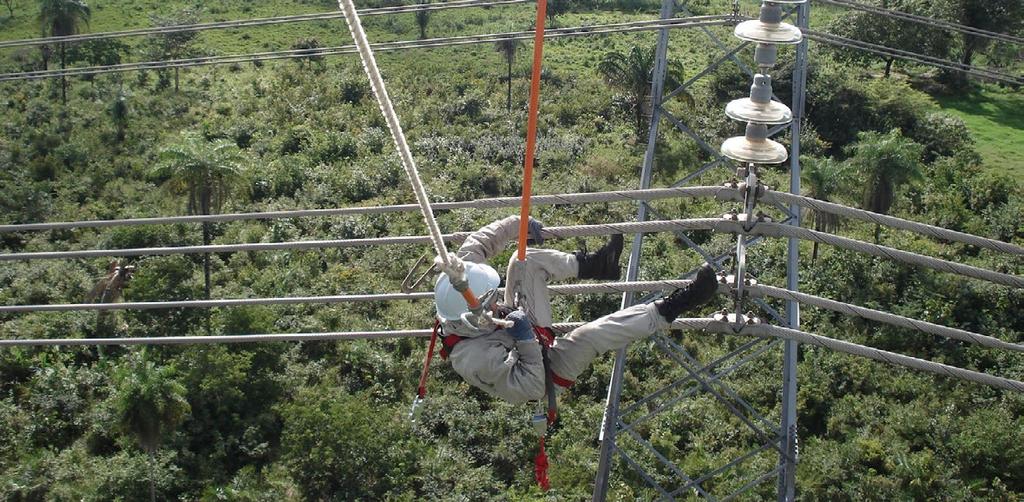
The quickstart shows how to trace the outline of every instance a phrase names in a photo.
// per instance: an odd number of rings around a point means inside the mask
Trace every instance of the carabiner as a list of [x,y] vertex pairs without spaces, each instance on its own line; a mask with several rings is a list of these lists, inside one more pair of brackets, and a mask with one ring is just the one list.
[[430,253],[425,253],[421,255],[405,277],[401,285],[401,291],[404,293],[411,293],[421,285],[431,273],[437,269],[436,265],[432,264],[417,278],[413,281],[412,279],[415,275],[417,271],[429,257]]

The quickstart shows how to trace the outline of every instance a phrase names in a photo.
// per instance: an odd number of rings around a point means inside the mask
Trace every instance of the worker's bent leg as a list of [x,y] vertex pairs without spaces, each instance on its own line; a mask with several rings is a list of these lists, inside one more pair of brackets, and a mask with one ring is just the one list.
[[589,366],[596,357],[605,352],[622,348],[634,341],[645,338],[662,329],[667,329],[670,325],[657,311],[654,304],[645,304],[627,308],[592,321],[574,330],[566,336],[557,338],[549,353],[551,370],[561,379],[572,381]]
[[511,258],[506,275],[505,304],[522,306],[529,315],[531,320],[535,325],[549,327],[553,323],[549,295],[547,287],[550,281],[577,277],[578,265],[574,255],[555,250],[529,248],[525,262],[519,262],[514,254]]

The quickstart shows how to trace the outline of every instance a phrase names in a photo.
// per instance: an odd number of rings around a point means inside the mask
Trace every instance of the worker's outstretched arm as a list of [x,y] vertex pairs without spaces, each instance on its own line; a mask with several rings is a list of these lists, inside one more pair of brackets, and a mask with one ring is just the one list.
[[[517,240],[519,228],[519,216],[510,216],[491,223],[470,235],[458,250],[458,256],[464,260],[479,263],[489,260],[503,250],[508,243]],[[543,226],[539,221],[530,218],[530,238],[532,242],[543,243],[541,233]]]
[[508,243],[517,237],[519,216],[510,216],[491,223],[470,235],[458,250],[458,256],[464,260],[478,263],[487,261],[503,250]]

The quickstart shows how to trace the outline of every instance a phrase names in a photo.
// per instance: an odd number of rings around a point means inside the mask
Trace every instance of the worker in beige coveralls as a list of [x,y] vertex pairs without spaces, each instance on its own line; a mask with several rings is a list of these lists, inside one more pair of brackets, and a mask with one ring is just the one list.
[[[615,234],[605,246],[593,253],[582,251],[572,254],[548,249],[528,248],[526,262],[519,262],[514,254],[508,267],[504,301],[497,303],[494,292],[501,282],[497,272],[485,263],[518,236],[519,216],[512,216],[489,224],[471,235],[455,254],[450,255],[450,267],[441,266],[442,273],[434,286],[437,315],[445,335],[444,344],[454,370],[470,384],[511,403],[539,400],[545,397],[545,372],[541,345],[535,335],[534,326],[550,327],[553,322],[547,283],[568,278],[591,279],[618,279],[621,273],[619,260],[623,247],[623,237]],[[717,289],[716,277],[709,265],[703,265],[692,283],[653,303],[633,306],[594,320],[555,340],[548,351],[550,369],[557,393],[566,388],[603,352],[619,349],[668,327],[678,316],[710,301]],[[471,290],[482,295],[486,315],[474,316],[458,290],[467,283]],[[540,242],[541,224],[531,218],[530,235]],[[502,318],[511,326],[502,328],[493,320]],[[450,277],[456,278],[454,287]]]

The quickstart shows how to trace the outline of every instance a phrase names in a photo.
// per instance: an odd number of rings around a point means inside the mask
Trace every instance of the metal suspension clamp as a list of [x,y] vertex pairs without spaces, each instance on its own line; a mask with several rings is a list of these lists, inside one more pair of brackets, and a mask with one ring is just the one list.
[[716,313],[712,316],[713,320],[731,325],[736,333],[740,333],[745,326],[750,326],[763,324],[763,321],[751,312],[744,314],[738,314],[725,310]]
[[[722,283],[727,284],[730,288],[730,293],[734,298],[738,296],[740,288],[738,288],[737,277],[735,274],[730,274],[721,276]],[[742,296],[745,298],[754,296],[748,288],[758,285],[758,282],[754,279],[746,276],[743,280]]]

